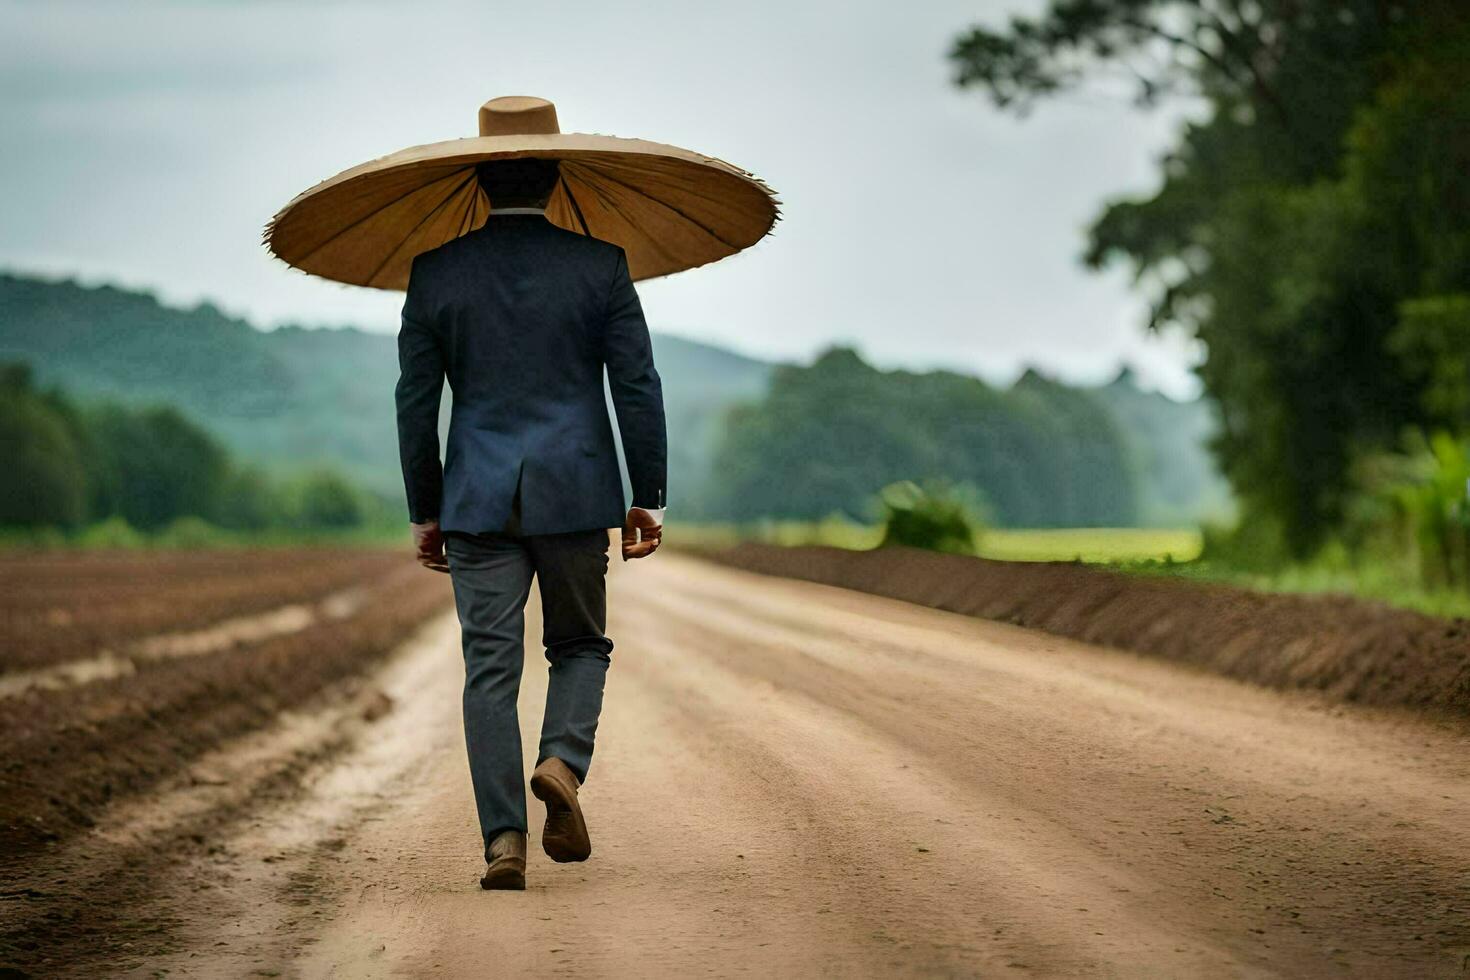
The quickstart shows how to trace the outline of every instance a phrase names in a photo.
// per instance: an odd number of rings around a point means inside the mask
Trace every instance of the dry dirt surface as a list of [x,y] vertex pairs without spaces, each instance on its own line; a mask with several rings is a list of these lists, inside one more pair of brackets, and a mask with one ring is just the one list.
[[80,657],[93,656],[101,649],[121,649],[136,639],[215,623],[227,617],[243,617],[330,595],[403,565],[402,554],[395,552],[320,548],[149,552],[56,552],[0,559],[0,672],[50,667]]
[[1434,617],[1348,596],[1280,594],[1160,575],[1135,574],[1073,562],[1006,562],[900,547],[860,551],[818,546],[790,547],[750,542],[704,553],[712,560],[747,570],[823,583],[1046,631],[1069,638],[1169,659],[1267,686],[1314,691],[1343,702],[1410,708],[1470,719],[1470,620]]
[[[453,613],[439,613],[362,684],[392,709],[362,710],[361,697],[320,701],[199,759],[211,779],[173,784],[115,806],[48,859],[68,888],[130,924],[15,964],[37,976],[571,977],[762,976],[1464,977],[1470,970],[1470,741],[1463,726],[1244,685],[1194,669],[858,592],[739,571],[668,553],[614,569],[609,633],[616,641],[597,753],[583,797],[595,852],[586,864],[554,865],[535,846],[541,815],[532,809],[532,852],[525,893],[484,893],[459,714],[460,666]],[[546,682],[533,602],[521,706],[529,766]],[[3,915],[36,915],[48,900],[8,888]],[[24,888],[61,888],[33,869]]]

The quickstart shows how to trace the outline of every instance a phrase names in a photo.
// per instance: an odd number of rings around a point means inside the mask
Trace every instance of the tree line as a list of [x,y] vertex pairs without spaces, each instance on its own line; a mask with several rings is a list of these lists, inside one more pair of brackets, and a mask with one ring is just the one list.
[[860,521],[877,517],[876,493],[896,481],[941,479],[955,487],[986,520],[1011,527],[1135,525],[1140,497],[1135,456],[1113,417],[1091,394],[1029,374],[1009,390],[998,390],[973,377],[947,372],[879,371],[848,348],[833,348],[809,366],[778,366],[764,398],[730,410],[704,489],[712,511],[737,522],[762,518],[820,519],[838,513]]
[[0,439],[7,471],[0,483],[0,526],[73,530],[109,518],[146,532],[162,530],[182,518],[194,518],[231,530],[253,532],[274,529],[346,529],[370,522],[384,507],[333,471],[321,468],[285,480],[236,462],[214,437],[172,407],[133,408],[115,404],[79,405],[58,389],[38,389],[28,365],[0,364]]
[[1462,438],[1470,421],[1470,26],[1470,4],[1455,0],[1054,0],[1037,16],[1014,17],[1003,28],[977,27],[958,37],[951,53],[958,85],[982,90],[999,107],[1023,113],[1040,101],[1107,76],[1130,78],[1140,104],[1184,94],[1206,106],[1202,117],[1186,125],[1164,162],[1158,192],[1106,204],[1090,229],[1086,260],[1095,266],[1124,261],[1153,300],[1151,327],[1180,326],[1203,341],[1208,354],[1199,376],[1222,412],[1216,450],[1245,510],[1242,525],[1273,528],[1288,553],[1308,556],[1351,527],[1383,454],[1425,459],[1426,432]]

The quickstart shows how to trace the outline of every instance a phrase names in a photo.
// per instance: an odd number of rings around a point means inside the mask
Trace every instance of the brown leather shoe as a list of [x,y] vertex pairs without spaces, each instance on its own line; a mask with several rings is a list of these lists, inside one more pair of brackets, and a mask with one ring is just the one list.
[[537,766],[530,780],[531,790],[536,797],[546,803],[547,813],[542,839],[543,849],[553,860],[561,863],[583,861],[590,857],[591,847],[584,819],[578,801],[578,789],[580,782],[570,768],[560,759],[551,756]]
[[527,834],[516,830],[504,830],[496,836],[487,849],[487,868],[480,881],[481,888],[487,890],[524,890],[527,846]]

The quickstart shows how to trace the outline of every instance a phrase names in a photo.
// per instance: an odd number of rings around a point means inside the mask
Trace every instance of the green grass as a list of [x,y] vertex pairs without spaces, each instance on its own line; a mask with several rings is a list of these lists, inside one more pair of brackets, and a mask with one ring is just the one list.
[[[990,529],[983,533],[977,553],[983,557],[1014,561],[1082,561],[1092,563],[1125,563],[1151,561],[1189,562],[1200,554],[1201,536],[1196,530],[1164,530],[1121,528],[1092,528],[1088,529]],[[819,522],[769,521],[744,525],[671,523],[668,534],[671,543],[687,543],[699,547],[724,547],[748,540],[786,546],[822,545],[860,550],[876,547],[882,536],[882,527],[833,519]]]
[[[1433,589],[1420,586],[1411,570],[1385,563],[1351,566],[1342,559],[1289,566],[1267,573],[1248,572],[1199,558],[1202,543],[1199,531],[1116,528],[1085,529],[991,529],[984,532],[978,554],[991,559],[1017,561],[1079,561],[1112,567],[1132,574],[1173,576],[1197,581],[1227,584],[1264,592],[1350,595],[1439,616],[1470,616],[1470,595],[1448,589]],[[719,548],[750,540],[787,546],[822,545],[862,550],[878,546],[882,528],[833,519],[820,522],[770,521],[741,525],[719,524],[671,524],[667,532],[670,545]]]
[[707,549],[731,547],[748,540],[784,546],[822,545],[860,550],[876,547],[881,537],[881,529],[836,519],[819,522],[765,520],[743,524],[721,523],[689,523],[674,521],[667,525],[666,536],[671,544]]
[[1196,581],[1222,583],[1264,592],[1296,594],[1328,594],[1349,595],[1431,615],[1449,617],[1470,617],[1470,594],[1446,588],[1430,588],[1419,584],[1414,574],[1388,564],[1364,564],[1353,567],[1329,565],[1323,563],[1288,566],[1268,573],[1246,572],[1209,561],[1198,561],[1168,566],[1158,565],[1129,567],[1124,570],[1144,574],[1164,574]]
[[1187,529],[1080,528],[1076,529],[991,529],[984,533],[979,551],[983,557],[1012,561],[1077,561],[1108,564],[1156,561],[1188,562],[1198,558],[1203,544],[1198,530]]

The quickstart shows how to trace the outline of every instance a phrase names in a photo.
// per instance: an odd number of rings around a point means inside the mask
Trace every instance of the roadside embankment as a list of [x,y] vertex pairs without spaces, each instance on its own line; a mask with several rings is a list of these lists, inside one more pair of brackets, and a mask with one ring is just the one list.
[[790,547],[745,542],[730,548],[697,550],[701,557],[745,570],[832,585],[1041,630],[1079,640],[1182,662],[1269,687],[1317,691],[1332,699],[1379,706],[1412,707],[1470,716],[1470,621],[1438,618],[1349,597],[1276,594],[1170,578],[1134,575],[1075,563],[1005,562],[901,548],[860,551],[818,546]]

